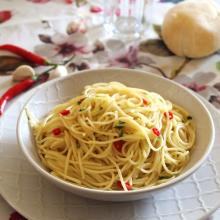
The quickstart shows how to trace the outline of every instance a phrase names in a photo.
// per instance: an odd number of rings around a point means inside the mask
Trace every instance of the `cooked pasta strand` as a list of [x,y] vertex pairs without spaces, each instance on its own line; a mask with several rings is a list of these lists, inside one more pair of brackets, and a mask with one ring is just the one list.
[[186,110],[172,103],[156,93],[136,88],[131,88],[117,82],[99,83],[90,86],[86,86],[82,94],[54,108],[44,120],[38,121],[30,114],[31,123],[40,159],[53,175],[75,184],[85,187],[107,190],[126,190],[148,187],[166,182],[175,177],[183,170],[190,158],[190,151],[195,144],[195,127],[193,121]]

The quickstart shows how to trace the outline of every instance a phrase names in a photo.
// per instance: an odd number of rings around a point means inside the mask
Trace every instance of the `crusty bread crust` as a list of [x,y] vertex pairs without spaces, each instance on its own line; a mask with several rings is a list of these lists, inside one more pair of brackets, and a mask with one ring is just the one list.
[[220,49],[220,7],[215,4],[213,0],[188,0],[178,4],[168,11],[165,17],[162,27],[162,36],[165,43],[170,50],[174,53],[179,56],[183,56],[193,58],[198,58],[210,55],[211,54]]

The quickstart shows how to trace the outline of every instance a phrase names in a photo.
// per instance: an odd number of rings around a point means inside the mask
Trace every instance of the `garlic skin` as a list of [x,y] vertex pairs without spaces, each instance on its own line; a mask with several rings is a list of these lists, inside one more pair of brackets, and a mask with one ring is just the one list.
[[30,66],[26,65],[22,65],[17,68],[15,70],[12,74],[12,80],[15,82],[19,82],[29,78],[33,78],[35,76],[35,72],[33,68]]
[[77,32],[84,33],[88,30],[87,29],[85,25],[82,21],[72,21],[74,22],[70,22],[67,27],[67,30],[66,30],[69,35],[72,34],[76,33]]
[[58,65],[56,68],[50,71],[50,75],[49,79],[52,79],[65,76],[68,75],[68,72],[65,66],[63,65]]

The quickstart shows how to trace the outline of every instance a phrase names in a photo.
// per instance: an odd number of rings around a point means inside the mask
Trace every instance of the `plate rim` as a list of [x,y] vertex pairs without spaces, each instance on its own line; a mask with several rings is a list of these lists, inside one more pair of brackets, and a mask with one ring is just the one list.
[[[0,193],[3,198],[14,210],[19,212],[21,214],[26,218],[31,220],[32,218],[33,220],[32,216],[29,216],[24,209],[19,206],[8,199],[6,194],[3,192],[5,192],[1,187],[0,189]],[[25,99],[25,103],[24,101],[22,101],[22,105],[24,105],[28,99],[32,96],[37,89],[40,89],[41,86],[37,86],[39,87],[34,88],[18,97],[18,99],[14,100],[8,108],[7,111],[16,105],[20,104],[22,99]],[[200,95],[195,93],[198,97],[208,109],[212,117],[214,117],[213,114],[217,114],[215,116],[219,115],[220,117],[220,112],[216,109],[206,100],[201,96]],[[215,211],[220,207],[220,201],[215,207],[211,209],[202,216],[200,216],[200,219],[203,219],[207,217]],[[1,117],[3,118],[7,117],[7,112]],[[52,80],[50,81],[54,81],[56,80]],[[215,121],[214,124],[216,123]],[[1,127],[0,130],[1,132]],[[63,191],[62,188],[61,190]],[[0,123],[1,125],[1,121]],[[40,175],[39,173],[38,175]]]

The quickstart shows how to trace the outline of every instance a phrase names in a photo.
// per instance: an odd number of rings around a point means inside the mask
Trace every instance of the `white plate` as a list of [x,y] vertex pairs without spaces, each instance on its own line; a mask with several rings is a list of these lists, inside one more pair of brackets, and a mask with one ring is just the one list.
[[179,184],[160,193],[154,193],[151,198],[139,201],[119,203],[95,201],[79,197],[67,192],[61,190],[52,185],[38,174],[26,160],[18,147],[16,137],[16,123],[18,115],[22,107],[32,92],[25,94],[18,100],[11,105],[3,117],[0,121],[0,192],[9,204],[22,214],[29,219],[38,220],[68,220],[72,219],[77,220],[103,220],[118,220],[142,220],[146,219],[153,220],[177,220],[182,219],[193,220],[202,218],[209,213],[219,205],[220,189],[220,125],[217,113],[210,106],[206,101],[206,104],[210,110],[215,121],[216,133],[216,138],[213,150],[207,160],[199,170]]

